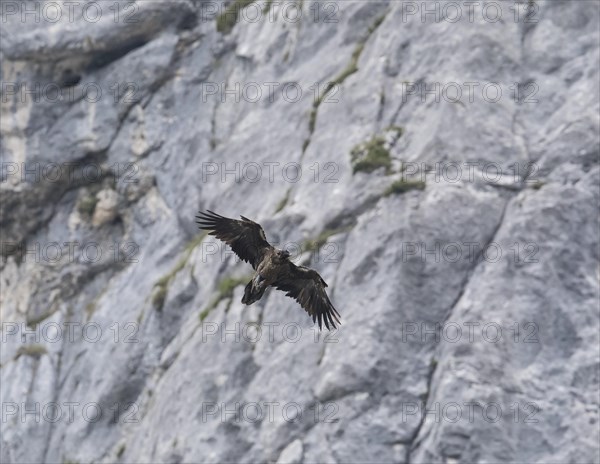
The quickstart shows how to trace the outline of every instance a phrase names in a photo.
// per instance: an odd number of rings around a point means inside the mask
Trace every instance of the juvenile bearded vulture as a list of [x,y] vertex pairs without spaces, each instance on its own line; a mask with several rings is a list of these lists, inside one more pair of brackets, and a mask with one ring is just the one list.
[[200,229],[207,230],[212,235],[229,245],[239,258],[251,264],[255,272],[251,280],[246,286],[242,300],[243,304],[250,305],[259,300],[263,295],[267,287],[272,286],[285,292],[287,296],[293,297],[322,329],[322,322],[330,330],[340,323],[340,316],[329,299],[325,290],[327,285],[320,275],[314,270],[303,266],[297,266],[288,259],[290,255],[288,251],[276,249],[268,243],[264,231],[260,225],[242,216],[240,220],[226,218],[209,210],[205,213],[201,212],[196,216]]

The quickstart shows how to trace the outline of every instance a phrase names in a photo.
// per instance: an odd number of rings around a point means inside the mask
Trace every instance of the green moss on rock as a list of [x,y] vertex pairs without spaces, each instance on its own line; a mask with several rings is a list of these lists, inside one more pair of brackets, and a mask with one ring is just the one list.
[[382,167],[389,173],[392,165],[391,155],[383,136],[373,136],[370,140],[357,145],[352,149],[351,153],[353,173],[362,172],[371,172]]
[[234,0],[217,18],[216,23],[217,31],[223,34],[227,34],[231,32],[234,27],[237,23],[241,10],[249,5],[256,0]]
[[40,344],[33,344],[29,345],[23,346],[18,349],[16,354],[16,358],[19,358],[21,356],[27,356],[32,357],[38,360],[42,355],[47,354],[47,348]]
[[411,190],[424,190],[426,185],[424,181],[413,181],[404,179],[400,179],[392,183],[384,192],[384,196],[388,196],[396,194],[401,194]]
[[80,214],[84,216],[92,216],[94,212],[97,203],[97,199],[95,195],[89,194],[84,197],[79,201],[77,205],[77,209]]
[[277,206],[275,213],[277,213],[281,211],[287,204],[289,200],[290,192],[291,194],[291,189],[288,189],[286,192],[285,196],[282,199]]

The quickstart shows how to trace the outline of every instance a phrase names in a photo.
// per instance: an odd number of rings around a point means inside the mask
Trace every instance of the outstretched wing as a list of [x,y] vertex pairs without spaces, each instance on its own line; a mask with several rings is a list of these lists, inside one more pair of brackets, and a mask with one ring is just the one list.
[[212,235],[229,245],[239,258],[251,264],[255,270],[261,261],[265,251],[272,247],[267,241],[264,231],[260,225],[242,216],[242,220],[237,220],[224,217],[209,210],[205,213],[200,211],[196,218],[200,229],[209,230],[209,235]]
[[325,290],[327,284],[316,271],[302,266],[297,266],[290,262],[290,271],[278,279],[273,285],[276,288],[285,292],[287,296],[294,298],[307,312],[311,316],[314,322],[318,321],[319,329],[322,329],[322,321],[329,330],[336,328],[336,323],[341,325],[339,314],[330,301]]

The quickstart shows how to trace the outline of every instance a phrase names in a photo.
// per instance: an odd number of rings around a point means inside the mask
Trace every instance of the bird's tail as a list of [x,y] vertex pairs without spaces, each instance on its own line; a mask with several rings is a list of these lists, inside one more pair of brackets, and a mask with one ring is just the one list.
[[242,299],[242,303],[246,305],[250,305],[261,299],[266,289],[266,287],[260,279],[259,277],[253,279],[246,285],[243,298]]

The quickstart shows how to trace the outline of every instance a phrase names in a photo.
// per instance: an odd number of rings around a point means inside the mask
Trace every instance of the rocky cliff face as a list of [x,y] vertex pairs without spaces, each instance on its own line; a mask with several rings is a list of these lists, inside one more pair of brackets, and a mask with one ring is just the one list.
[[[254,2],[39,3],[2,2],[2,184],[2,241],[1,460],[6,463],[169,462],[575,462],[599,462],[599,328],[599,7],[596,1],[559,2]],[[250,266],[237,261],[220,243],[199,233],[194,223],[195,212],[208,208],[233,217],[243,214],[263,224],[268,238],[323,274],[344,323],[338,332],[320,334],[295,302],[274,290],[250,308],[239,303]]]

